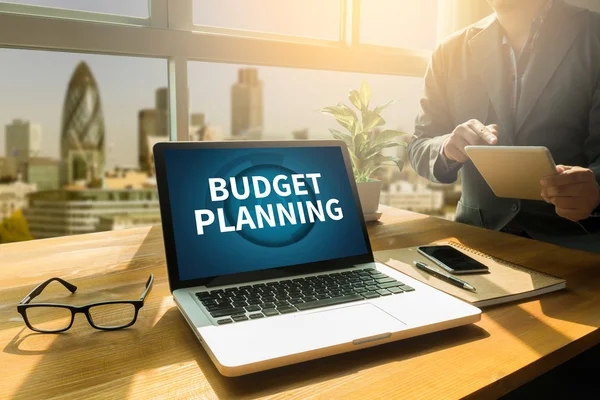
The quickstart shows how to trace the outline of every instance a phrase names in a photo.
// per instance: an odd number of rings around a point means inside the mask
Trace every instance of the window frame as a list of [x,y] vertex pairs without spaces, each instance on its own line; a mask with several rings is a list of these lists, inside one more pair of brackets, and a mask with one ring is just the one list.
[[198,26],[193,24],[193,0],[148,0],[149,18],[141,18],[38,6],[0,3],[0,48],[39,50],[159,58],[167,60],[170,116],[170,140],[189,141],[188,61],[194,61],[291,68],[419,77],[423,77],[432,51],[385,47],[360,43],[360,0],[340,0],[340,33],[337,41],[249,31],[235,29]]
[[12,3],[8,2],[4,2],[0,3],[0,13],[35,16],[47,18],[66,19],[93,22],[99,22],[130,25],[145,26],[149,26],[151,10],[149,5],[149,18],[112,14],[95,12],[72,9],[65,9],[39,5],[20,4]]

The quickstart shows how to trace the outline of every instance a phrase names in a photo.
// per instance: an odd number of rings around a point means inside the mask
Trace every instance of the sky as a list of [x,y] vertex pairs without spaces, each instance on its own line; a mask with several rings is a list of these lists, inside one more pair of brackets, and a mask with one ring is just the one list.
[[[154,107],[154,90],[167,85],[167,62],[163,59],[156,59],[0,48],[0,156],[5,154],[3,127],[18,118],[41,124],[43,133],[42,156],[58,157],[62,110],[68,82],[78,62],[86,61],[98,83],[105,118],[108,168],[114,165],[135,165],[137,158],[137,114],[140,109]],[[319,113],[317,109],[347,100],[348,89],[359,87],[364,79],[373,87],[373,104],[399,100],[384,116],[388,122],[387,127],[411,131],[423,83],[420,78],[267,67],[259,67],[259,78],[264,82],[264,105],[265,137],[291,137],[292,130],[308,128],[311,138],[328,138],[328,128],[337,128],[333,119]],[[339,29],[339,0],[194,0],[194,23],[331,39],[336,40]],[[413,0],[370,0],[363,2],[361,40],[366,43],[432,49],[435,43],[435,0],[423,0],[417,8]],[[218,63],[190,62],[188,76],[190,95],[190,112],[205,112],[209,124],[221,127],[227,135],[230,131],[230,88],[237,79],[237,69],[244,66]],[[143,18],[148,16],[147,0],[9,0],[14,3],[41,5],[132,16]],[[410,34],[418,23],[424,35]]]

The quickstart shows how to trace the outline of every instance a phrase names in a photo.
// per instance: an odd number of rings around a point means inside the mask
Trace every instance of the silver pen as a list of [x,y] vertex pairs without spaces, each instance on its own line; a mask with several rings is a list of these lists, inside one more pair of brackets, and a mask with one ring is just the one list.
[[414,261],[413,264],[418,268],[426,272],[431,275],[432,275],[453,285],[461,288],[467,290],[471,291],[476,292],[476,290],[473,286],[466,282],[452,276],[446,275],[433,268],[422,262]]

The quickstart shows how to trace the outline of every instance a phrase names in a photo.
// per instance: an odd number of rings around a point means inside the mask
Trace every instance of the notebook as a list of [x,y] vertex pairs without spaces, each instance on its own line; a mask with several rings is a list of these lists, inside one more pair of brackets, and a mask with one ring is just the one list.
[[458,277],[476,288],[476,292],[471,292],[455,286],[418,269],[413,265],[413,261],[421,261],[432,266],[432,262],[417,252],[417,247],[374,252],[375,259],[386,264],[397,270],[402,272],[431,286],[470,303],[478,307],[484,307],[528,298],[556,291],[566,287],[566,280],[524,267],[478,251],[454,241],[435,242],[435,244],[447,244],[466,254],[485,265],[489,268],[489,273],[482,274],[462,275]]

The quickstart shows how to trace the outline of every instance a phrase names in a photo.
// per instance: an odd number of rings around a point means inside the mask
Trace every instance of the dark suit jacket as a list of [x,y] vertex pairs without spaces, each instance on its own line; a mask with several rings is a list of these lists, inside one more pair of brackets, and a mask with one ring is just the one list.
[[476,118],[486,124],[499,124],[499,145],[530,146],[547,146],[556,163],[591,168],[600,184],[600,15],[556,0],[541,28],[534,50],[515,118],[511,112],[509,102],[509,89],[501,46],[503,29],[493,15],[450,36],[434,52],[426,74],[424,94],[416,122],[415,135],[408,148],[411,163],[417,173],[435,182],[450,183],[456,181],[458,172],[462,169],[462,196],[457,208],[456,220],[478,226],[499,230],[515,217],[531,236],[537,239],[574,247],[570,242],[590,242],[582,248],[589,250],[600,249],[600,235],[589,234],[600,230],[600,219],[590,218],[577,224],[557,216],[553,206],[544,202],[501,198],[496,197],[472,163],[463,164],[452,162],[439,154],[443,142],[457,125]]

